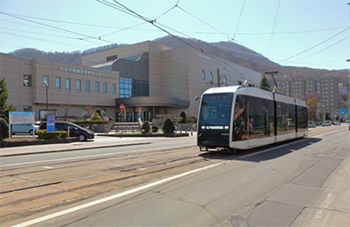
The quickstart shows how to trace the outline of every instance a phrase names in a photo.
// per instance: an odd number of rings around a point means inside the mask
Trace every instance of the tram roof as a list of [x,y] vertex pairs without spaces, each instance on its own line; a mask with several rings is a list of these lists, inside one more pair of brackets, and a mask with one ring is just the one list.
[[[274,100],[272,92],[263,90],[255,87],[250,87],[239,85],[235,85],[237,86],[218,87],[210,88],[203,93],[204,94],[226,93],[232,93],[243,94],[256,97],[263,98],[270,100]],[[286,96],[276,93],[275,94],[275,100],[278,101],[286,103],[295,104],[300,105],[298,106],[303,106],[307,107],[306,103],[303,101],[292,97]]]

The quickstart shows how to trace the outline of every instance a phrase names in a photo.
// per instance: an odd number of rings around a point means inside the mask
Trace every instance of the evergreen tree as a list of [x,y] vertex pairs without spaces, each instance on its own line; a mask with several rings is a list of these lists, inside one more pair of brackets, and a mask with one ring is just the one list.
[[181,119],[181,123],[186,123],[187,117],[185,112],[183,110],[180,114]]
[[10,104],[9,106],[7,103],[8,95],[9,97],[7,90],[5,78],[1,78],[0,81],[0,118],[2,118],[6,120],[6,122],[9,122],[9,111],[13,111],[16,109],[14,105]]
[[260,83],[259,88],[267,91],[272,91],[271,88],[271,87],[267,79],[266,80],[266,76],[263,76],[263,77]]

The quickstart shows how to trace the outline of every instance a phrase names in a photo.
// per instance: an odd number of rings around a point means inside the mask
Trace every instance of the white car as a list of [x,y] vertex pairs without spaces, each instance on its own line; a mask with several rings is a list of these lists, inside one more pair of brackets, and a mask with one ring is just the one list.
[[324,121],[322,124],[322,126],[331,126],[331,123],[327,121]]

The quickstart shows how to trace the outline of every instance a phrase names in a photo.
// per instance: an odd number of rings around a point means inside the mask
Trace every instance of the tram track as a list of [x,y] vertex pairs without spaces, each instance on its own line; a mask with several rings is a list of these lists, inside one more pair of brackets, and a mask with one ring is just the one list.
[[[97,177],[101,177],[120,173],[124,173],[147,168],[158,166],[166,165],[172,163],[198,158],[201,160],[190,161],[170,168],[170,169],[177,168],[188,165],[194,163],[204,162],[218,155],[222,154],[222,150],[221,152],[209,153],[203,157],[198,156],[203,152],[199,152],[192,155],[186,155],[169,159],[148,163],[144,163],[119,167],[110,168],[105,171],[97,173],[79,176],[62,180],[51,181],[39,184],[34,184],[29,186],[23,187],[14,188],[0,191],[0,195],[1,195],[13,192],[21,191],[49,186],[67,183],[70,182],[88,179]],[[42,170],[34,171],[22,173],[18,173],[6,175],[1,176],[3,177],[11,177],[18,176],[22,174],[39,173],[50,171],[53,169],[44,169]],[[140,174],[142,175],[136,174],[138,175],[133,175],[126,178],[127,179],[145,175],[146,174]],[[169,168],[162,168],[164,169],[157,170],[157,172],[168,170]],[[57,163],[57,165],[68,164],[67,163]],[[67,166],[61,169],[67,168],[71,168],[71,166]],[[70,161],[69,164],[76,163],[71,161]],[[147,174],[151,174],[154,172],[146,173]],[[43,167],[41,165],[35,167]],[[59,170],[58,168],[54,170]],[[122,180],[121,178],[117,180]]]

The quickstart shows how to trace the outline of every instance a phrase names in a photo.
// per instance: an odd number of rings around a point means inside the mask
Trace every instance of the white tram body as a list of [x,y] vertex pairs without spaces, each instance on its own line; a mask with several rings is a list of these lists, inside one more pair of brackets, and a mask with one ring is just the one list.
[[200,148],[205,150],[218,148],[241,149],[243,150],[275,143],[307,136],[308,132],[308,125],[307,106],[305,102],[294,98],[267,91],[252,87],[240,86],[230,86],[226,87],[211,88],[204,92],[201,98],[198,117],[197,144]]

